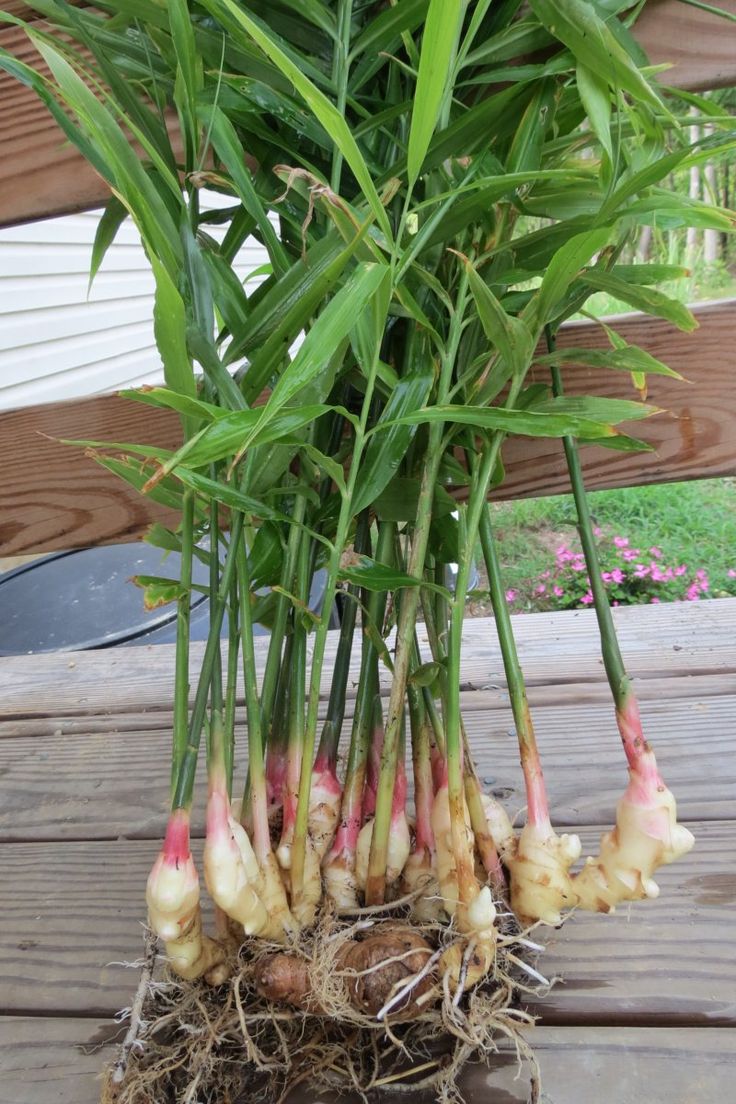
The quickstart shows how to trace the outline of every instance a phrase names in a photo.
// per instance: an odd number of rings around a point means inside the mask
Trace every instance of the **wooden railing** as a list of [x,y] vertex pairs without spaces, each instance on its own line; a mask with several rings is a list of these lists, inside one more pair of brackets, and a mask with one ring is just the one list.
[[[136,539],[153,520],[173,521],[173,513],[136,493],[77,449],[59,444],[59,439],[128,441],[176,447],[181,438],[176,415],[112,395],[11,411],[0,416],[0,554],[7,556]],[[649,376],[649,401],[666,411],[630,428],[656,447],[653,453],[623,453],[597,447],[582,449],[588,487],[597,488],[736,474],[736,388],[733,383],[736,352],[736,300],[695,307],[699,329],[684,335],[665,322],[633,314],[616,320],[616,328],[629,342],[639,344],[686,377],[687,383],[659,376]],[[569,489],[560,442],[517,438],[508,440],[504,453],[507,475],[499,496],[512,497],[560,493]],[[568,367],[565,386],[571,394],[591,393],[636,398],[629,374]],[[591,322],[565,326],[564,345],[606,346],[602,330]],[[534,368],[535,379],[544,379],[544,369]]]
[[[7,74],[0,72],[0,226],[87,209],[104,203],[110,193],[107,186],[70,146],[59,128],[32,91],[24,87]],[[654,64],[673,63],[673,68],[660,78],[667,83],[689,90],[713,89],[736,83],[736,33],[732,24],[715,15],[674,0],[649,0],[636,25],[636,34]],[[43,66],[22,28],[0,25],[0,46],[22,59]],[[20,0],[3,0],[0,8],[25,18],[33,18],[31,7]],[[736,13],[736,0],[713,0],[714,5]]]

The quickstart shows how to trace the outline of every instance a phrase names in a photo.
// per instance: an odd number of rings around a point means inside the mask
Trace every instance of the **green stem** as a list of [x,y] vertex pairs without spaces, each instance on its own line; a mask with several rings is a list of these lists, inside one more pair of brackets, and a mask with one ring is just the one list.
[[[357,611],[358,586],[349,586],[347,599],[343,608],[340,631],[326,716],[317,752],[317,760],[332,769],[336,768],[339,741],[345,713],[345,699],[351,661]],[[369,551],[370,524],[368,511],[364,511],[359,520],[355,541],[355,547],[358,552]]]
[[237,678],[239,650],[238,603],[237,580],[231,584],[228,608],[228,644],[224,718],[227,781],[228,785],[228,795],[232,797],[232,786],[234,762],[235,720],[237,696]]
[[[212,502],[210,508],[210,539],[209,582],[210,604],[216,599],[219,587],[219,577],[220,565],[219,561],[220,531],[217,502]],[[211,700],[212,710],[221,714],[223,709],[221,653],[218,648],[213,658],[213,664],[211,690]],[[210,474],[212,480],[217,481],[217,469],[212,464]]]
[[[624,664],[614,626],[605,586],[602,579],[601,570],[577,444],[573,437],[564,437],[563,443],[578,520],[578,528],[588,573],[601,640],[604,666],[617,709],[624,707],[631,691],[630,683]],[[552,364],[551,371],[553,393],[556,397],[564,394],[560,369]],[[546,339],[549,352],[554,352],[555,342],[551,329],[547,326]]]
[[229,548],[222,571],[217,595],[210,612],[210,627],[187,734],[187,741],[177,775],[171,809],[188,808],[191,804],[197,760],[216,653],[220,652],[220,632],[229,590],[235,574],[236,554],[242,532],[243,515],[237,512],[233,518]]
[[177,604],[177,619],[173,719],[173,738],[171,780],[172,801],[177,779],[186,750],[189,691],[189,660],[191,593],[194,528],[194,491],[185,491],[183,498],[181,529],[181,561],[180,576],[182,592]]
[[[347,90],[349,71],[349,53],[353,0],[339,0],[337,18],[337,34],[334,45],[332,77],[336,90],[336,107],[341,116],[344,116],[347,97]],[[336,144],[333,148],[331,179],[331,189],[339,193],[343,156]]]
[[293,899],[298,899],[303,887],[309,803],[322,674],[330,615],[335,598],[341,559],[352,517],[351,504],[364,447],[379,361],[380,346],[377,342],[366,375],[366,383],[360,419],[355,430],[352,461],[346,487],[343,493],[336,529],[335,539],[330,552],[322,611],[316,630],[312,661],[305,738],[292,860],[291,877]]
[[[242,539],[242,513],[235,514],[230,550],[236,549],[237,578],[239,594],[242,659],[243,667],[248,735],[250,805],[253,822],[254,848],[259,860],[270,851],[270,837],[269,833],[260,704],[258,695],[248,559],[247,550]],[[240,524],[236,534],[235,530],[238,520]]]
[[549,823],[548,805],[536,741],[528,703],[524,679],[520,664],[504,589],[490,517],[490,509],[487,502],[480,518],[480,539],[489,580],[491,599],[519,746],[526,787],[529,823],[540,825]]
[[[419,587],[405,589],[401,600],[397,629],[394,669],[383,744],[374,823],[365,893],[366,905],[383,903],[385,896],[385,877],[394,789],[409,665],[413,649],[420,594]],[[423,577],[431,524],[434,495],[442,454],[443,422],[432,422],[429,429],[426,457],[421,483],[407,573],[419,578]],[[451,322],[448,344],[443,354],[437,401],[442,404],[449,389],[456,355],[461,336],[467,290],[467,276],[463,270],[455,310]]]
[[[603,662],[616,710],[618,725],[624,749],[630,768],[641,767],[642,759],[651,753],[643,734],[638,704],[621,653],[601,569],[577,445],[573,437],[564,437],[563,442],[578,519],[578,528],[588,573],[601,642]],[[553,392],[556,397],[563,393],[561,374],[557,365],[551,367]],[[554,352],[555,338],[548,326],[545,332],[549,352]]]
[[[293,612],[293,631],[288,683],[289,689],[287,766],[286,788],[284,796],[282,840],[289,841],[294,828],[300,782],[304,761],[305,713],[307,655],[307,629],[305,623],[305,615],[297,605]],[[310,541],[302,539],[297,564],[295,598],[306,606],[309,598],[310,564]]]
[[[268,731],[272,714],[279,675],[282,647],[291,606],[289,598],[283,594],[278,596],[277,610],[270,642],[263,682],[261,699],[264,730]],[[280,586],[290,593],[293,589],[298,555],[302,540],[306,539],[300,527],[304,522],[306,514],[306,497],[300,494],[294,503],[293,520],[289,533]]]

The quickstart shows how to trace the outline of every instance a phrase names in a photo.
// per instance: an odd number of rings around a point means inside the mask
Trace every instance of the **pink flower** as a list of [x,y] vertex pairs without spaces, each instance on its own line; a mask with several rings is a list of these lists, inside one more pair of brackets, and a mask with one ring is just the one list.
[[613,582],[619,584],[623,583],[625,578],[624,573],[621,568],[615,568],[611,573],[611,578]]
[[636,563],[634,571],[634,576],[637,578],[644,578],[650,574],[651,569],[645,565],[640,563]]
[[650,604],[660,604],[661,600],[657,597],[652,597],[650,600]]
[[682,564],[684,565],[680,565],[674,569],[674,575],[679,577],[686,573],[687,569],[687,565]]
[[588,605],[592,603],[594,599],[591,591],[589,591],[584,595],[580,598],[581,604]]
[[700,588],[697,581],[689,586],[686,593],[686,600],[691,601],[699,600]]
[[727,573],[729,577],[735,578],[736,576],[736,570],[734,569],[729,569]]
[[661,558],[663,552],[656,546],[649,549],[650,554],[656,558]]
[[540,595],[546,594],[546,587],[544,583],[540,583],[537,587],[535,587],[534,593]]
[[614,536],[614,544],[619,548],[624,548],[628,546],[629,542],[628,538],[623,537],[619,536]]
[[593,532],[596,537],[601,537],[602,535],[602,530],[599,526],[594,526],[593,528]]
[[709,591],[709,581],[707,572],[703,569],[699,569],[696,573],[696,578],[699,582],[701,590],[704,591]]
[[514,589],[508,589],[506,592],[506,598],[507,602],[511,603],[515,601],[518,592]]
[[570,566],[573,570],[577,572],[581,571],[585,569],[585,561],[582,555],[578,554],[574,559]]
[[539,577],[541,579],[548,579],[550,576],[550,571],[546,571],[542,573],[541,573]]
[[601,571],[601,576],[602,580],[607,583],[612,581],[612,572]]
[[564,595],[564,589],[556,585],[553,588],[553,592],[556,597],[560,597]]
[[623,560],[630,561],[635,560],[639,555],[640,553],[638,549],[628,549],[622,553]]

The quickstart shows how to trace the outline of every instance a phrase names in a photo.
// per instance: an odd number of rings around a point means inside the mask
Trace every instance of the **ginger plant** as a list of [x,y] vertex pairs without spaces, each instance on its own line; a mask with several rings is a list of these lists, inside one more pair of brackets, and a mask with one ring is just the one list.
[[[455,1057],[423,1066],[426,1084],[447,1100],[461,1059],[491,1052],[497,1033],[516,1035],[525,1015],[510,1005],[516,972],[529,921],[556,924],[573,908],[611,909],[618,901],[654,895],[655,868],[690,846],[645,741],[603,600],[595,605],[632,781],[599,856],[576,873],[577,837],[556,831],[506,606],[487,499],[503,478],[503,446],[510,434],[564,439],[585,543],[589,522],[573,442],[644,448],[617,426],[657,413],[643,402],[562,394],[555,362],[536,348],[600,288],[689,330],[691,312],[654,288],[672,268],[619,263],[626,241],[664,205],[670,217],[727,230],[730,213],[671,195],[668,174],[731,147],[730,119],[707,116],[713,131],[689,146],[680,123],[698,121],[642,65],[627,23],[587,0],[493,4],[485,0],[403,0],[388,6],[341,0],[99,2],[92,10],[41,0],[47,24],[25,26],[48,72],[0,54],[0,65],[32,86],[113,192],[93,249],[95,268],[126,214],[137,224],[156,280],[154,323],[166,386],[129,393],[129,398],[181,414],[181,447],[85,442],[93,457],[143,492],[181,512],[177,529],[153,528],[151,543],[181,553],[180,578],[141,580],[149,594],[178,601],[170,820],[147,890],[149,922],[159,935],[183,1006],[192,998],[223,1020],[216,1052],[204,1054],[199,1034],[172,1032],[160,1062],[145,1042],[123,1085],[126,1102],[180,1095],[238,1096],[251,1075],[273,1099],[294,1079],[363,1091],[375,1083],[377,1046],[389,1079],[422,1077],[400,1063],[444,1032]],[[482,792],[462,714],[463,628],[477,542],[485,558],[527,795],[527,820],[517,837],[502,805]],[[193,555],[209,563],[210,630],[190,700],[188,623]],[[203,878],[217,910],[213,935],[205,934],[190,828],[200,758],[208,765]],[[266,255],[260,285],[238,278],[234,261],[248,239]],[[637,371],[668,372],[660,362],[630,349]],[[628,362],[618,347],[595,361],[617,371]],[[552,389],[529,375],[533,364],[552,364]],[[215,213],[201,202],[204,187],[227,199]],[[336,600],[343,610],[338,644],[329,633]],[[270,632],[262,666],[255,634],[259,624]],[[419,653],[417,625],[424,621],[432,655]],[[240,1038],[237,1063],[226,1040]]]

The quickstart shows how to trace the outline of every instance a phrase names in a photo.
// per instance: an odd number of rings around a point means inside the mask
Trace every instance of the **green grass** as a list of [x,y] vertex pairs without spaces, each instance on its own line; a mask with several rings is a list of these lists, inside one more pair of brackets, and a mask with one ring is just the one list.
[[[719,479],[592,492],[589,497],[595,523],[602,531],[602,541],[610,550],[613,536],[627,537],[631,547],[642,549],[641,561],[651,562],[650,547],[661,549],[661,565],[688,565],[688,574],[675,584],[682,592],[698,568],[707,570],[709,581],[708,598],[736,594],[736,577],[728,575],[729,570],[736,571],[736,479]],[[568,495],[495,504],[493,510],[504,573],[505,587],[519,592],[513,609],[562,608],[568,600],[554,601],[549,595],[538,598],[532,593],[542,573],[555,570],[555,549],[563,543],[579,551],[572,497]],[[664,588],[661,600],[671,599],[673,587]],[[646,593],[633,600],[649,601]],[[661,590],[652,584],[651,595]],[[619,594],[621,601],[630,600]]]

